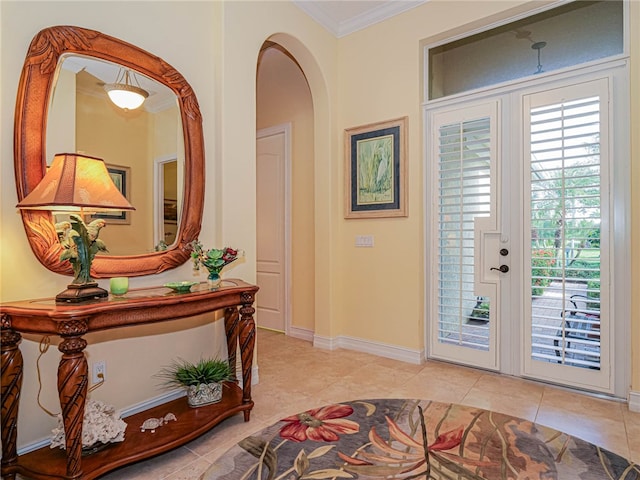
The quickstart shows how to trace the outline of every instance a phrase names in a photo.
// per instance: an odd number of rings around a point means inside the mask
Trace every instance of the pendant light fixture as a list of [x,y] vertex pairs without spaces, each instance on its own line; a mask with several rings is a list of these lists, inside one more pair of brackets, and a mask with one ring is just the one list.
[[537,70],[533,73],[537,74],[543,72],[543,67],[541,63],[541,49],[545,47],[547,43],[543,41],[539,41],[541,42],[535,42],[532,46],[531,44],[531,48],[537,51],[537,59],[538,63],[537,66]]
[[104,88],[112,102],[117,106],[125,110],[133,110],[141,106],[148,96],[148,92],[141,88],[136,78],[134,73],[127,69],[120,69],[117,77],[115,83],[105,84]]

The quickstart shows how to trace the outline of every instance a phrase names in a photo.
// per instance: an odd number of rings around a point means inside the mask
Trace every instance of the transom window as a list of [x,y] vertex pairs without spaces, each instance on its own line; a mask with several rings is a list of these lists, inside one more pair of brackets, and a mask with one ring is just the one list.
[[430,48],[428,53],[429,69],[428,99],[432,100],[529,76],[573,66],[624,53],[623,2],[618,0],[608,1],[576,1],[496,28]]

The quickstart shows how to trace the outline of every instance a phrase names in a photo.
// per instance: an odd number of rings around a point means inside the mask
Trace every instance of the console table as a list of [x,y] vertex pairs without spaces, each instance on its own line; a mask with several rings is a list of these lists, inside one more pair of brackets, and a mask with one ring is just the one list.
[[[220,287],[212,290],[206,283],[195,285],[189,293],[175,293],[164,287],[130,290],[124,297],[112,297],[81,304],[56,304],[53,298],[4,303],[0,307],[1,335],[1,402],[2,478],[13,480],[17,474],[36,479],[94,479],[118,467],[160,454],[194,439],[225,419],[241,411],[248,422],[253,404],[251,397],[251,374],[255,337],[254,309],[253,304],[258,287],[236,279],[224,280]],[[101,451],[82,457],[82,423],[89,379],[87,362],[84,352],[87,342],[82,335],[92,332],[173,320],[214,311],[223,309],[229,361],[234,373],[239,348],[242,373],[242,389],[236,381],[228,382],[219,403],[196,408],[189,408],[184,397],[124,419],[128,425],[124,442],[111,444]],[[65,431],[66,450],[45,447],[18,457],[16,441],[18,425],[18,411],[23,371],[23,360],[19,347],[21,333],[55,335],[62,337],[59,349],[62,353],[58,369],[58,390]],[[141,432],[139,427],[145,419],[162,416],[168,412],[174,413],[178,420],[165,425],[153,434]]]

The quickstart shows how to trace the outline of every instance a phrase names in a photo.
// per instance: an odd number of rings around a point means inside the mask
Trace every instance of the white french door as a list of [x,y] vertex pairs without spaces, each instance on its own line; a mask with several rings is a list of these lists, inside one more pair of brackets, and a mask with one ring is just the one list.
[[601,392],[615,393],[612,350],[613,336],[610,287],[612,283],[611,219],[615,211],[611,203],[610,151],[614,148],[610,139],[610,77],[592,79],[568,80],[509,91],[481,101],[448,103],[426,109],[427,144],[427,236],[430,240],[427,258],[427,293],[428,353],[430,357]]
[[525,209],[524,262],[528,274],[524,277],[531,294],[523,296],[525,313],[523,374],[576,386],[606,391],[611,389],[610,365],[611,327],[609,305],[609,201],[609,79],[596,80],[523,95],[524,134],[523,143]]
[[431,169],[432,181],[430,190],[433,194],[431,248],[434,258],[431,282],[432,314],[430,351],[432,356],[492,369],[498,369],[497,331],[500,319],[494,306],[499,301],[498,278],[499,271],[482,268],[481,264],[487,264],[489,257],[497,257],[488,250],[498,248],[500,225],[497,200],[498,158],[497,151],[498,103],[494,101],[474,106],[468,106],[435,112],[430,118]]

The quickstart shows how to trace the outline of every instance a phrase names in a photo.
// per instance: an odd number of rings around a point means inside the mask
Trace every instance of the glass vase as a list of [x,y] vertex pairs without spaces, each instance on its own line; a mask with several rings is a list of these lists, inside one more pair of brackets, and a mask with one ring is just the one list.
[[220,270],[215,269],[217,270],[209,270],[209,274],[207,278],[208,284],[211,288],[217,288],[220,286],[221,282]]

